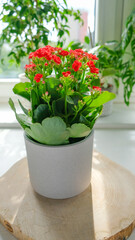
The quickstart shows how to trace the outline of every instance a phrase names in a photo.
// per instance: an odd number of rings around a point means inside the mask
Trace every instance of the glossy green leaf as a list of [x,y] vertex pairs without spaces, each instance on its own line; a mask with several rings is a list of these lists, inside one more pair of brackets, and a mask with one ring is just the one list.
[[90,42],[90,38],[87,36],[85,36],[84,40],[86,44],[89,44]]
[[14,86],[13,91],[14,93],[20,96],[23,96],[21,97],[28,99],[26,100],[30,100],[30,95],[28,91],[26,90],[29,89],[31,87],[31,83],[27,82],[23,83],[18,83]]
[[99,95],[95,100],[94,99],[90,105],[90,108],[95,108],[96,106],[96,108],[104,104],[109,101],[114,99],[116,96],[114,93],[109,93],[111,92],[104,91],[103,93],[102,91],[100,95],[99,93]]
[[27,134],[40,143],[46,144],[49,145],[59,145],[68,143],[69,133],[70,132],[66,129],[66,125],[64,121],[59,117],[54,117],[50,118],[47,118],[42,121],[42,124],[38,123],[34,123],[31,125],[31,129],[27,128],[25,130]]
[[19,99],[18,101],[20,106],[24,113],[28,116],[28,110],[24,107],[20,101]]
[[49,108],[47,104],[41,104],[34,110],[33,117],[34,122],[39,122],[40,123],[46,118],[50,116],[50,112]]
[[10,98],[8,102],[11,108],[14,112],[17,120],[22,127],[23,128],[25,129],[26,128],[31,126],[32,122],[31,123],[31,118],[23,114],[17,114],[15,106],[11,98]]
[[69,96],[66,96],[66,101],[71,104],[75,104],[74,103],[73,99]]
[[34,89],[32,89],[31,92],[31,99],[32,111],[34,111],[38,106],[40,102],[39,99],[39,97]]

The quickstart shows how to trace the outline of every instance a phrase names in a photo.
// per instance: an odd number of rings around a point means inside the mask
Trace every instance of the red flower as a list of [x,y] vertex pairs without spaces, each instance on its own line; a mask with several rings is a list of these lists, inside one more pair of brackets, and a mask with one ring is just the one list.
[[49,45],[47,45],[43,48],[45,49],[51,51],[49,52],[54,52],[55,50],[55,48]]
[[56,52],[57,51],[61,51],[63,49],[59,47],[55,47]]
[[101,88],[96,86],[93,86],[93,89],[101,92]]
[[66,56],[69,55],[69,52],[67,51],[63,50],[58,53],[62,56]]
[[36,74],[34,78],[34,81],[35,79],[38,84],[43,76],[42,74]]
[[76,60],[75,60],[73,64],[72,63],[72,68],[73,68],[76,73],[82,65],[82,63]]
[[52,59],[52,55],[50,49],[46,47],[42,48],[41,48],[37,50],[36,51],[35,53],[38,58],[42,58],[43,57],[47,59],[47,60],[51,60]]
[[87,61],[87,65],[91,68],[91,67],[95,67],[94,63],[91,59],[88,63]]
[[90,69],[91,73],[95,73],[98,74],[99,73],[99,69],[95,67],[91,67]]
[[53,59],[55,63],[60,64],[61,62],[61,61],[60,57],[59,57],[55,55],[53,55],[52,58]]
[[90,58],[94,60],[98,60],[99,58],[97,56],[90,53],[89,55],[89,59]]
[[29,55],[29,59],[33,57],[36,57],[36,53],[35,52],[31,52]]
[[48,66],[48,63],[43,64],[46,66]]
[[72,73],[69,71],[65,72],[62,72],[62,73],[64,77],[67,77]]
[[34,67],[35,67],[37,66],[33,63],[28,65],[26,64],[24,68],[26,69],[30,69]]

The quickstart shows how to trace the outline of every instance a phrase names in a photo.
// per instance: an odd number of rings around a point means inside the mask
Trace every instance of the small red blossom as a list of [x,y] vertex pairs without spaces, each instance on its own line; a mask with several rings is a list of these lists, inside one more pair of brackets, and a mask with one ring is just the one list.
[[66,56],[69,55],[69,52],[67,51],[63,50],[58,53],[62,56]]
[[52,51],[50,49],[50,47],[49,49],[46,45],[46,47],[40,48],[39,49],[35,51],[34,56],[40,58],[46,58],[47,60],[51,60],[52,58]]
[[33,63],[32,63],[28,65],[26,64],[24,68],[27,69],[31,69],[37,66]]
[[61,62],[61,61],[60,57],[59,57],[55,55],[53,55],[52,58],[53,59],[55,63],[60,64]]
[[35,52],[31,52],[29,55],[29,59],[33,57],[36,57],[36,53]]
[[87,61],[87,65],[91,68],[91,67],[95,67],[95,65],[93,61],[91,59],[88,63]]
[[61,51],[63,49],[59,47],[55,47],[56,52],[57,51]]
[[95,67],[91,67],[90,69],[91,73],[95,73],[98,74],[99,73],[99,69]]
[[101,88],[96,86],[91,87],[95,90],[100,91],[101,93]]
[[35,79],[38,84],[43,76],[42,74],[36,74],[34,78],[34,81]]
[[82,65],[82,63],[76,60],[75,60],[73,64],[72,63],[72,68],[73,68],[76,73]]
[[43,64],[46,66],[48,66],[48,63]]
[[65,72],[62,72],[62,75],[65,77],[67,77],[72,73],[69,71]]
[[90,53],[89,56],[90,59],[97,60],[99,59],[97,56]]

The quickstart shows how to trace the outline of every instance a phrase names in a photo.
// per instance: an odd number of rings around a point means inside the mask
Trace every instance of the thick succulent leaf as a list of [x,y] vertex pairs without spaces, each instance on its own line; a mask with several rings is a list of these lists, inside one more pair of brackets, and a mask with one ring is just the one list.
[[66,99],[66,101],[70,104],[74,104],[74,103],[73,99],[69,96],[67,94]]
[[24,113],[28,116],[28,111],[22,104],[18,98],[18,100],[19,104]]
[[66,125],[64,121],[59,117],[54,117],[50,118],[47,118],[42,121],[42,124],[38,123],[34,123],[31,125],[31,129],[25,129],[26,133],[30,136],[35,140],[41,143],[49,145],[59,145],[68,143],[69,133],[70,132],[66,129]]
[[78,138],[88,136],[91,130],[91,129],[84,124],[80,123],[76,123],[72,125],[71,128],[68,128],[69,132],[69,137],[76,138]]
[[28,100],[30,100],[30,95],[26,89],[31,87],[31,83],[27,82],[24,83],[20,82],[22,83],[18,83],[14,86],[13,91],[14,93],[27,99]]
[[46,81],[48,91],[51,96],[51,97],[53,100],[57,100],[59,98],[59,94],[57,90],[56,92],[56,89],[59,85],[60,84],[60,80],[57,79],[53,77],[49,77],[51,78],[47,78]]
[[95,108],[96,106],[96,108],[104,104],[109,101],[114,99],[116,96],[114,93],[111,93],[107,91],[105,91],[100,94],[99,95],[95,100],[94,99],[90,105],[90,108]]
[[34,110],[33,117],[34,122],[39,122],[40,123],[46,118],[50,116],[50,112],[49,108],[47,104],[41,104]]
[[[61,98],[55,101],[55,99],[52,104],[52,107],[54,115],[64,118],[65,116],[65,99],[63,98]],[[69,104],[67,101],[67,114],[70,115],[73,113],[73,104]],[[74,99],[73,100],[74,102]]]
[[52,107],[54,115],[58,116],[63,117],[65,112],[65,102],[64,98],[61,98],[55,101],[55,99],[52,104]]
[[36,109],[40,102],[39,103],[39,98],[37,94],[33,88],[31,91],[31,100],[32,110],[34,111]]
[[14,112],[17,120],[22,127],[22,128],[26,129],[24,128],[30,127],[31,123],[32,125],[31,118],[23,114],[17,114],[15,106],[11,98],[9,100],[9,104],[11,108]]

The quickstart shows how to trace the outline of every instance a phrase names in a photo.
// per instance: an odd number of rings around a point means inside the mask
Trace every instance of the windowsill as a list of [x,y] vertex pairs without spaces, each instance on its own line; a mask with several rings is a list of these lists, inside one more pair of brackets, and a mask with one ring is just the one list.
[[2,84],[6,83],[7,84],[14,83],[19,83],[20,81],[20,79],[18,78],[0,78],[0,83],[4,83]]
[[[128,108],[125,104],[115,103],[113,105],[113,111],[111,115],[104,117],[100,117],[97,121],[95,125],[95,129],[135,129],[135,106],[134,104],[130,104],[130,105]],[[0,128],[20,128],[20,126],[16,120],[14,113],[10,108],[8,104],[9,103],[1,103],[0,106],[0,117],[1,115],[0,122]],[[19,106],[17,106],[17,112],[19,112]]]

